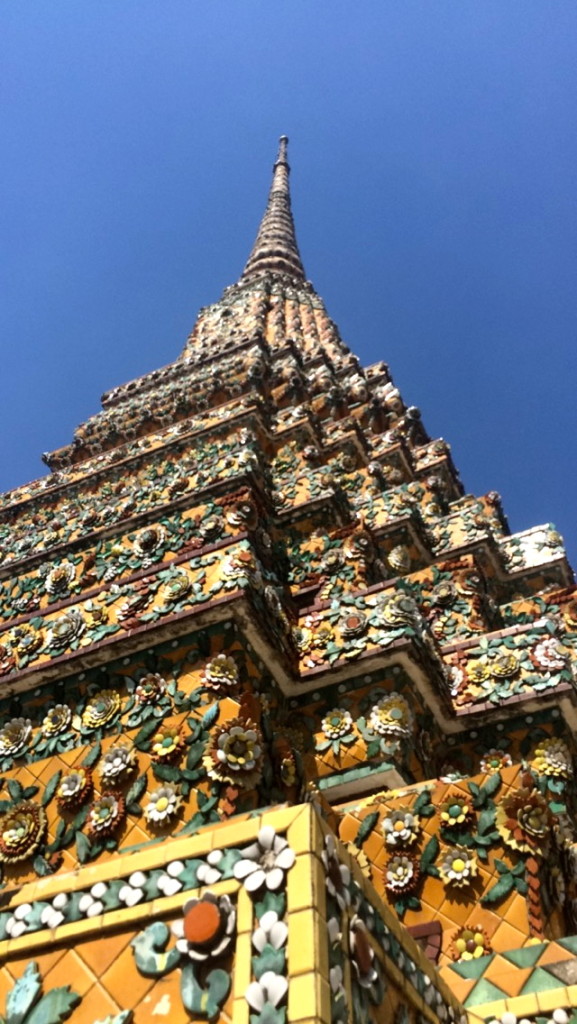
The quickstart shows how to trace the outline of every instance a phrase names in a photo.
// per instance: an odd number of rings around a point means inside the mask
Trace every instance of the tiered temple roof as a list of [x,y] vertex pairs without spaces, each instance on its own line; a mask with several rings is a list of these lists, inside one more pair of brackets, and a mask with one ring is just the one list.
[[577,1005],[574,748],[577,595],[560,536],[550,523],[512,535],[498,494],[466,494],[445,440],[429,438],[418,409],[405,402],[383,361],[365,369],[346,345],[303,269],[291,209],[286,137],[282,136],[264,217],[241,279],[199,314],[181,355],[171,364],[105,393],[101,410],[78,427],[70,444],[43,456],[50,474],[0,497],[0,865],[0,986],[5,994],[8,1024],[79,1024],[209,1020],[244,1024],[383,1024],[526,1020],[567,1024]]

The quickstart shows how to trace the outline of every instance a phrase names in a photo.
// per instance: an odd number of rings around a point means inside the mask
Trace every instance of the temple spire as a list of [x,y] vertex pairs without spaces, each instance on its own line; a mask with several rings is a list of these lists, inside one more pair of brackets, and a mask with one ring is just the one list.
[[296,240],[290,200],[289,179],[290,169],[287,158],[288,136],[280,136],[279,149],[273,170],[273,178],[266,209],[252,250],[240,280],[247,280],[266,273],[276,273],[286,275],[304,281],[305,275]]

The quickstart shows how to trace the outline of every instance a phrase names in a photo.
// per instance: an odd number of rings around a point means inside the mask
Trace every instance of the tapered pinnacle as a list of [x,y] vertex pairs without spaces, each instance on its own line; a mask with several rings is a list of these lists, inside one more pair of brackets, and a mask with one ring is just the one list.
[[266,209],[252,250],[240,280],[251,279],[261,274],[274,273],[286,275],[304,281],[305,275],[296,240],[294,224],[291,209],[289,181],[290,168],[287,159],[287,151],[288,137],[283,135],[279,141],[279,150],[273,169],[273,178]]

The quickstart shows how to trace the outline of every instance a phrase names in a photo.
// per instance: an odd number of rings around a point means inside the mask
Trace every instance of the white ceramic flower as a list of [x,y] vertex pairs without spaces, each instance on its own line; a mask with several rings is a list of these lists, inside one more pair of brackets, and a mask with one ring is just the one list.
[[537,644],[532,653],[534,659],[541,668],[551,671],[561,671],[566,665],[566,656],[556,639],[550,636]]
[[270,825],[264,825],[259,832],[257,841],[244,849],[242,858],[234,865],[234,874],[237,879],[243,882],[245,889],[250,892],[255,892],[263,886],[272,891],[280,889],[284,883],[285,873],[293,866],[295,859],[295,853],[289,846],[287,840],[277,836],[274,828]]
[[101,759],[99,767],[99,772],[101,779],[104,784],[111,784],[130,774],[135,769],[137,764],[135,751],[131,744],[122,740],[112,745],[106,752]]
[[79,911],[87,917],[90,918],[98,916],[103,913],[104,908],[103,899],[107,892],[108,888],[105,882],[98,882],[93,885],[89,891],[81,896],[78,905]]
[[180,875],[185,871],[185,866],[183,862],[179,861],[172,861],[167,866],[165,872],[158,877],[157,885],[159,890],[166,896],[172,896],[182,890],[183,884],[180,880]]
[[32,907],[29,903],[24,903],[15,908],[14,912],[8,919],[6,923],[6,931],[9,937],[15,939],[27,931],[27,916],[32,912]]
[[65,919],[65,911],[69,901],[69,896],[65,893],[58,893],[52,900],[50,904],[45,907],[42,911],[40,920],[42,924],[52,930],[58,927]]
[[144,887],[148,877],[141,871],[136,871],[131,874],[126,882],[119,891],[118,895],[118,899],[128,907],[136,906],[144,897]]
[[398,808],[385,817],[382,824],[386,845],[394,847],[411,845],[417,841],[420,831],[420,825],[417,817],[409,810],[405,808]]
[[325,884],[328,893],[336,899],[341,911],[350,904],[350,894],[348,890],[351,877],[349,868],[339,860],[336,841],[329,832],[325,837],[324,842],[325,847],[321,855],[325,871]]
[[153,824],[161,824],[176,814],[182,803],[182,799],[177,786],[170,783],[165,783],[153,791],[148,794],[149,798],[149,802],[144,809],[144,814],[147,820]]
[[200,865],[197,870],[197,879],[203,885],[210,885],[220,880],[222,873],[217,866],[223,858],[223,854],[221,850],[213,850],[207,855],[206,862]]
[[245,994],[245,998],[251,1008],[260,1013],[267,1004],[275,1008],[278,1006],[286,994],[288,989],[288,982],[286,978],[272,971],[268,971],[263,974],[259,980],[251,983],[247,988]]
[[275,949],[280,949],[286,942],[288,935],[288,926],[282,921],[280,921],[277,913],[271,910],[264,913],[259,920],[258,926],[255,930],[252,937],[252,944],[260,954],[268,943]]

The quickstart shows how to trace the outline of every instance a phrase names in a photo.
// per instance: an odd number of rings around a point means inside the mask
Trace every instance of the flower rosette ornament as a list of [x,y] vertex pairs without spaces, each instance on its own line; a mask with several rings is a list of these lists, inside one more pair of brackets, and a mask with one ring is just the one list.
[[457,829],[466,825],[473,815],[473,811],[470,803],[466,796],[459,792],[449,793],[444,801],[439,805],[439,814],[443,827],[449,829]]
[[61,597],[67,594],[74,580],[76,573],[75,566],[68,562],[63,562],[50,570],[46,576],[45,581],[45,589],[50,598],[54,598]]
[[81,805],[88,799],[92,792],[93,786],[91,772],[87,768],[79,767],[62,776],[56,791],[56,796],[58,808],[67,810]]
[[400,807],[387,814],[381,823],[386,845],[390,847],[408,847],[417,842],[421,831],[418,816],[414,815],[409,808]]
[[511,756],[507,753],[496,748],[489,748],[483,755],[480,761],[479,771],[488,774],[496,774],[503,769],[511,766],[513,762]]
[[42,647],[44,640],[42,632],[34,629],[28,625],[24,624],[13,629],[11,638],[14,649],[18,654],[21,660],[30,658]]
[[397,692],[393,692],[381,698],[371,709],[368,719],[368,725],[377,735],[393,737],[407,737],[411,734],[413,722],[413,716],[408,704],[404,697]]
[[175,571],[170,578],[165,581],[160,591],[160,598],[167,605],[171,607],[177,605],[187,597],[191,591],[192,585],[187,573],[183,570]]
[[256,841],[241,851],[241,859],[236,862],[233,869],[235,878],[243,883],[245,889],[250,893],[256,892],[264,887],[272,892],[280,890],[284,886],[286,873],[293,865],[295,861],[295,852],[290,848],[286,839],[276,835],[275,829],[270,825],[264,825],[260,830]]
[[153,527],[148,527],[139,532],[132,543],[133,550],[136,555],[141,561],[144,569],[162,556],[166,532],[163,526],[157,526]]
[[5,724],[0,731],[0,758],[10,757],[15,758],[21,755],[29,745],[32,729],[32,724],[29,719],[19,718],[14,718]]
[[80,611],[76,609],[71,609],[51,622],[46,639],[46,647],[53,654],[58,654],[68,648],[75,650],[79,645],[81,639],[86,630],[86,622]]
[[204,667],[202,675],[202,682],[204,687],[219,694],[234,693],[238,690],[239,680],[239,671],[236,662],[233,658],[221,653],[211,659]]
[[144,807],[144,815],[148,823],[154,827],[161,827],[177,815],[182,805],[182,799],[178,787],[169,783],[165,783],[153,791],[148,794],[149,803]]
[[537,774],[547,776],[568,779],[573,776],[573,762],[571,753],[568,747],[562,740],[555,737],[551,737],[540,742],[533,753],[532,768]]
[[384,867],[384,880],[385,888],[389,894],[395,897],[413,892],[417,887],[420,877],[420,867],[417,860],[409,855],[400,853],[391,857]]
[[51,738],[66,732],[71,725],[72,721],[72,710],[68,705],[62,704],[57,704],[46,713],[41,725],[41,733],[46,738]]
[[263,743],[260,730],[250,719],[236,718],[230,720],[223,726],[218,728],[214,735],[211,748],[204,758],[204,765],[210,778],[220,782],[226,782],[246,789],[255,787],[261,779],[263,759]]
[[92,840],[108,837],[114,833],[125,818],[125,805],[123,797],[117,794],[111,793],[103,796],[92,803],[89,808],[87,820],[87,832]]
[[558,672],[563,670],[567,664],[567,652],[554,637],[548,637],[536,645],[530,653],[531,660],[536,668],[548,672]]
[[88,700],[81,717],[82,731],[94,731],[112,723],[121,711],[121,698],[117,691],[106,689],[98,692]]
[[337,623],[337,627],[344,639],[352,639],[360,636],[366,632],[368,622],[367,615],[358,610],[346,612],[346,613],[340,617]]
[[158,673],[147,673],[139,679],[135,689],[135,698],[137,703],[141,705],[148,705],[156,703],[166,692],[167,686],[165,679]]
[[176,947],[180,953],[194,961],[205,962],[226,955],[232,948],[236,922],[236,912],[228,895],[216,896],[207,890],[200,898],[192,898],[185,903],[183,909],[183,918],[172,923],[171,930],[177,940]]
[[520,663],[518,658],[512,651],[499,651],[490,661],[488,665],[489,671],[492,676],[505,679],[510,678],[516,675],[520,668]]
[[154,762],[161,763],[172,763],[178,760],[182,755],[185,745],[180,726],[163,725],[154,735],[151,742],[151,758]]
[[351,902],[349,887],[351,880],[351,873],[348,867],[339,860],[337,845],[333,836],[329,832],[324,839],[324,849],[320,855],[325,869],[325,884],[328,895],[335,899],[341,911],[345,909]]
[[362,988],[370,988],[378,979],[378,974],[375,968],[375,954],[370,942],[368,930],[365,924],[359,916],[355,914],[350,921],[349,930],[349,943],[351,960],[357,981]]
[[0,818],[0,861],[9,865],[28,859],[37,852],[44,838],[46,830],[46,816],[43,808],[39,805],[32,802],[25,802],[18,805]]
[[445,852],[439,865],[439,874],[446,886],[450,887],[463,888],[469,887],[476,876],[478,868],[476,855],[463,846],[455,846]]
[[467,961],[477,959],[491,953],[492,949],[490,941],[484,929],[479,926],[474,927],[462,927],[453,935],[452,944],[450,948],[450,952],[454,961]]
[[496,828],[507,846],[520,852],[536,855],[543,855],[547,846],[549,836],[556,819],[550,812],[547,801],[538,790],[521,788],[508,794],[498,806],[496,820]]
[[98,771],[103,788],[114,787],[117,783],[121,783],[133,773],[137,767],[136,751],[130,742],[124,740],[120,740],[109,748],[103,755],[99,764]]
[[323,718],[321,726],[323,732],[326,737],[332,740],[342,738],[351,732],[353,725],[353,720],[350,714],[346,709],[340,708],[334,708]]

